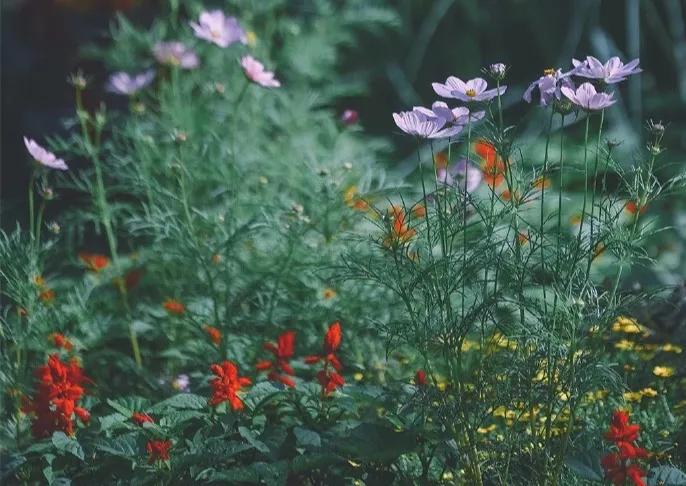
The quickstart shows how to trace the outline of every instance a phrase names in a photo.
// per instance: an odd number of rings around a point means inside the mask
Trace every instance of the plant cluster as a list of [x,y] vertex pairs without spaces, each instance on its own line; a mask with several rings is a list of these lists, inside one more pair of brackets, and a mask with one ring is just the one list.
[[[386,143],[361,134],[356,110],[335,114],[330,106],[355,86],[330,86],[339,53],[359,35],[376,35],[395,26],[394,13],[364,1],[314,2],[307,8],[276,0],[249,5],[230,1],[230,14],[195,1],[171,1],[169,10],[144,31],[121,19],[112,31],[113,47],[91,52],[115,71],[104,85],[114,100],[127,99],[128,110],[114,111],[90,102],[97,84],[80,72],[71,77],[76,110],[69,137],[49,139],[49,150],[27,136],[25,144],[34,168],[28,190],[28,225],[0,235],[0,276],[2,280],[2,479],[12,483],[190,484],[584,484],[595,481],[621,485],[686,484],[686,475],[679,470],[679,431],[685,421],[677,343],[647,343],[643,326],[629,316],[637,303],[656,296],[621,285],[631,266],[652,264],[643,243],[659,231],[646,210],[682,187],[680,178],[665,178],[659,164],[665,126],[650,122],[646,149],[630,168],[618,161],[618,143],[603,140],[606,111],[616,102],[610,88],[641,71],[637,62],[574,60],[570,71],[547,70],[523,95],[549,114],[544,154],[526,155],[502,107],[508,67],[498,62],[483,70],[496,86],[479,77],[466,81],[453,76],[432,87],[445,100],[392,115],[397,127],[417,140],[417,180],[392,180],[376,162],[388,153]],[[635,372],[637,352],[659,357],[647,379],[662,382],[657,391]],[[582,147],[570,142],[571,121],[585,126]],[[62,195],[70,196],[54,220],[47,217]]]

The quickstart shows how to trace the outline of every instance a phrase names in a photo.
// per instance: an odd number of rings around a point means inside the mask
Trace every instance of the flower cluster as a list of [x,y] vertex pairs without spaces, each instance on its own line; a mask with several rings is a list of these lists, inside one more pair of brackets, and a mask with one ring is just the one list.
[[[388,210],[388,217],[389,227],[382,244],[387,248],[395,248],[403,245],[411,240],[416,234],[416,229],[410,227],[407,222],[407,215],[405,211],[402,207],[392,204]],[[424,206],[421,206],[424,211],[425,210]]]
[[[592,56],[588,56],[584,61],[573,59],[573,68],[565,72],[560,69],[551,68],[544,70],[543,75],[535,81],[531,83],[523,95],[523,99],[529,103],[533,102],[534,94],[537,92],[540,106],[547,106],[552,103],[562,112],[566,111],[562,103],[565,98],[578,107],[588,111],[602,110],[614,104],[613,93],[607,93],[603,91],[606,85],[618,83],[625,80],[628,76],[642,72],[638,67],[639,59],[635,59],[625,65],[618,57],[613,57],[604,64]],[[581,78],[589,80],[576,87],[575,78]]]
[[645,486],[643,479],[647,473],[637,464],[637,460],[648,458],[648,452],[644,449],[635,445],[638,438],[640,426],[629,422],[629,413],[622,410],[616,410],[612,416],[610,427],[604,436],[607,440],[613,443],[617,450],[604,456],[601,461],[607,479],[617,486],[624,486],[629,479],[636,486]]
[[268,380],[279,382],[290,387],[295,387],[295,383],[291,377],[295,374],[293,369],[288,361],[293,357],[295,344],[295,331],[286,331],[279,336],[276,344],[272,343],[265,343],[263,348],[273,354],[274,358],[272,361],[268,360],[261,360],[256,365],[257,371],[269,371]]
[[37,439],[51,436],[54,431],[61,431],[69,435],[73,435],[75,431],[75,417],[85,424],[91,419],[89,412],[78,405],[85,392],[83,384],[87,379],[76,360],[72,360],[68,363],[63,363],[57,355],[51,355],[46,364],[38,368],[35,373],[38,380],[35,395],[31,399],[24,397],[22,412],[33,415],[32,432]]
[[148,462],[152,464],[159,461],[167,461],[171,458],[169,452],[173,444],[170,440],[149,440],[146,445],[146,449],[149,455]]
[[317,378],[321,385],[323,395],[329,394],[345,384],[343,376],[339,373],[342,369],[342,365],[336,354],[342,340],[342,332],[340,322],[335,322],[330,325],[324,338],[323,347],[323,353],[318,355],[312,355],[305,357],[305,363],[310,364],[323,363],[323,369],[317,373]]

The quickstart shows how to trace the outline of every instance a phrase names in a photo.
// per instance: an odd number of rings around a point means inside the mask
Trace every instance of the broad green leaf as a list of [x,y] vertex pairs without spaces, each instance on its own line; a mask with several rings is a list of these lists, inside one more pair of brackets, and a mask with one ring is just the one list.
[[298,446],[308,447],[312,447],[317,448],[321,447],[321,439],[320,435],[316,432],[305,428],[297,426],[292,430],[296,438]]
[[152,409],[154,411],[162,411],[169,408],[187,409],[200,410],[209,408],[207,398],[198,395],[187,393],[180,393],[169,398],[155,405]]
[[254,433],[249,429],[241,425],[238,429],[239,433],[248,443],[261,452],[265,453],[269,453],[270,451],[267,445],[263,442],[257,439]]
[[659,466],[651,468],[647,476],[648,486],[682,486],[686,485],[686,473],[672,466]]
[[83,449],[76,439],[67,436],[64,432],[59,431],[53,433],[52,438],[52,442],[55,447],[59,450],[65,451],[70,453],[83,461],[84,455]]
[[350,431],[348,436],[336,441],[336,445],[340,451],[349,456],[366,460],[391,461],[403,454],[413,450],[416,446],[415,434],[405,431],[399,432],[373,423],[362,423]]
[[136,433],[121,436],[111,439],[95,440],[94,447],[103,452],[116,456],[129,458],[134,457],[140,454],[139,448],[136,439]]
[[580,478],[592,481],[603,481],[603,472],[599,461],[600,453],[596,451],[583,451],[574,456],[570,456],[565,459],[565,463],[574,474]]

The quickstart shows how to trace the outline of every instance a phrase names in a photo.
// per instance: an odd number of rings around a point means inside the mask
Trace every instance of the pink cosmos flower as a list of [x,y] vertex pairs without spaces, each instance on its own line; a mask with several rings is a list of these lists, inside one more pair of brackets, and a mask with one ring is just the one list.
[[444,129],[446,122],[443,118],[428,116],[424,113],[416,110],[409,112],[393,113],[393,118],[397,126],[405,133],[422,138],[445,138],[450,137],[458,133],[463,128],[459,126]]
[[276,79],[274,73],[270,71],[266,71],[263,64],[255,59],[251,55],[242,56],[240,63],[246,76],[249,80],[266,88],[273,88],[280,87],[281,83]]
[[603,81],[607,84],[613,84],[625,80],[628,76],[642,72],[642,69],[638,67],[639,59],[635,59],[625,65],[617,56],[610,58],[605,64],[601,63],[598,59],[592,56],[587,56],[586,60],[582,61],[574,59],[572,60],[577,76],[594,79],[598,79]]
[[588,111],[594,111],[604,109],[612,105],[617,101],[613,99],[613,93],[597,92],[595,87],[590,83],[587,82],[582,84],[576,91],[574,89],[565,86],[561,87],[561,93],[578,106]]
[[23,139],[26,147],[30,155],[41,165],[45,167],[64,171],[68,170],[68,167],[64,160],[56,157],[56,155],[43,148],[32,139],[25,137]]
[[199,60],[197,54],[191,49],[180,42],[158,42],[153,48],[153,54],[157,61],[162,64],[178,66],[184,69],[195,69],[199,64]]
[[447,77],[446,84],[436,83],[432,83],[435,92],[440,96],[447,98],[455,98],[465,102],[469,102],[488,101],[505,92],[508,87],[504,85],[495,89],[487,90],[487,82],[482,78],[475,78],[465,82],[454,76]]
[[148,70],[139,74],[131,75],[125,72],[117,72],[111,75],[106,87],[107,91],[122,95],[131,95],[146,87],[151,83],[155,76],[154,70]]
[[359,116],[358,111],[351,109],[347,109],[341,114],[340,118],[341,122],[345,125],[352,125],[358,122]]
[[213,43],[220,47],[225,48],[234,43],[239,42],[243,44],[247,44],[247,38],[246,34],[235,17],[231,16],[227,16],[219,10],[201,12],[198,23],[189,22],[197,37]]

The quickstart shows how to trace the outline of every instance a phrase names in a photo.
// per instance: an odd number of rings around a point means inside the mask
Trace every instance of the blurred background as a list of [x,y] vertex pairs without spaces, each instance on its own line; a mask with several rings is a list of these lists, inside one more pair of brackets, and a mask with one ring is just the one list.
[[[327,75],[318,80],[323,89],[338,86],[335,97],[326,98],[336,112],[349,108],[359,111],[361,125],[367,133],[388,138],[396,148],[383,163],[401,175],[413,166],[405,161],[412,151],[405,138],[397,136],[390,112],[434,101],[431,81],[443,81],[450,74],[466,78],[479,76],[483,66],[500,61],[511,67],[508,76],[509,89],[505,97],[506,123],[520,120],[517,131],[526,140],[544,129],[540,112],[520,101],[526,86],[548,67],[570,68],[572,57],[581,58],[589,54],[604,60],[616,54],[626,61],[640,56],[644,73],[619,86],[619,107],[612,110],[608,125],[615,128],[607,136],[621,140],[629,160],[642,143],[643,120],[651,118],[668,122],[664,163],[677,168],[686,166],[686,2],[682,0],[584,0],[566,1],[532,0],[371,0],[364,2],[367,16],[372,12],[384,18],[383,27],[354,37],[332,57],[326,51],[303,48],[303,66],[318,64]],[[96,81],[87,102],[94,106],[104,98],[101,87],[107,75],[103,66],[82,56],[84,46],[107,43],[107,31],[115,15],[124,15],[137,25],[150,25],[159,9],[168,7],[166,0],[2,0],[2,177],[3,228],[11,227],[24,211],[28,166],[21,136],[27,135],[43,142],[46,135],[65,131],[63,119],[73,114],[72,91],[65,78],[79,68]],[[266,4],[280,4],[279,12],[292,17],[294,24],[318,21],[316,15],[323,11],[336,12],[336,6],[353,0],[259,0]],[[228,8],[226,3],[255,9],[258,0],[208,1],[206,5]],[[681,214],[672,207],[662,208],[672,220]],[[288,76],[289,66],[277,64],[277,71]],[[671,221],[686,227],[686,220]],[[118,101],[105,96],[108,105]]]

